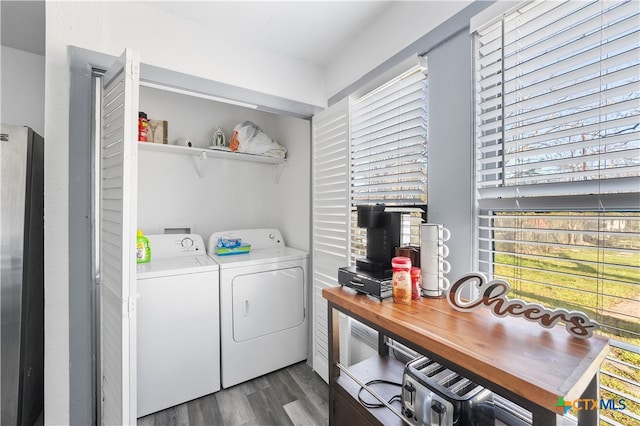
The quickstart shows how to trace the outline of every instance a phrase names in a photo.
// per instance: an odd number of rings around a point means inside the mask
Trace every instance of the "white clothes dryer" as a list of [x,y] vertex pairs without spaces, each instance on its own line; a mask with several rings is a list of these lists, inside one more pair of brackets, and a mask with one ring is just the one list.
[[202,236],[192,234],[168,234],[164,235],[148,235],[152,255],[150,263],[137,264],[137,416],[141,417],[220,390],[219,290],[219,266],[207,254]]
[[[308,253],[286,246],[278,229],[249,229],[219,232],[211,235],[208,242],[208,253],[220,266],[221,375],[224,389],[306,359],[308,347],[307,301],[308,295]],[[251,245],[250,253],[227,255],[216,255],[215,250],[219,238],[238,238]]]

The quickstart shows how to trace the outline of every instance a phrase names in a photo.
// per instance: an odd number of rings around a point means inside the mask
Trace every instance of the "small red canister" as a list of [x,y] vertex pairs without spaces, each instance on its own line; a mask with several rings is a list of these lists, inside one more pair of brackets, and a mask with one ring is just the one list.
[[418,267],[412,267],[411,270],[412,292],[412,300],[416,300],[420,299],[421,295],[421,269]]
[[147,141],[148,123],[148,121],[147,114],[143,112],[139,112],[138,129],[138,141]]

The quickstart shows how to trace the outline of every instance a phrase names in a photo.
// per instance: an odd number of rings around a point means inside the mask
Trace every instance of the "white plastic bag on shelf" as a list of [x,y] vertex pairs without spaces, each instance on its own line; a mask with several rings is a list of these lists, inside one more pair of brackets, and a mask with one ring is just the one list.
[[229,146],[231,150],[251,154],[263,155],[277,158],[285,158],[286,154],[286,148],[274,141],[265,134],[260,127],[250,121],[245,121],[235,126],[232,133]]

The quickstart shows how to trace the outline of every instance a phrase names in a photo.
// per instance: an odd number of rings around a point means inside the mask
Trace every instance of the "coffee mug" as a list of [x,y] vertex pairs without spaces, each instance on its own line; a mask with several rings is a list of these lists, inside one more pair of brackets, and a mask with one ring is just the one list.
[[441,244],[442,245],[438,245],[431,249],[432,251],[429,253],[427,253],[427,256],[436,254],[441,257],[446,258],[449,254],[449,249],[447,245]]
[[420,250],[421,255],[432,256],[436,256],[447,257],[449,254],[449,248],[444,244],[439,244],[434,241],[424,241]]
[[451,266],[449,262],[445,260],[440,256],[436,256],[422,255],[421,258],[421,268],[423,272],[430,273],[449,273],[451,270]]
[[447,290],[450,286],[450,281],[445,277],[440,276],[440,274],[422,274],[422,281],[421,285],[422,291],[425,296],[437,297],[441,296],[443,292]]
[[421,225],[421,241],[436,241],[441,242],[448,241],[451,235],[449,229],[440,224],[426,223]]

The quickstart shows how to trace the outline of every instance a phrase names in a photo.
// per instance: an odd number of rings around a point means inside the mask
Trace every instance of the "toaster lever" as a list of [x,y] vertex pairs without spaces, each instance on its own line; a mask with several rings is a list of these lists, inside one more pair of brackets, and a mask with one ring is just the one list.
[[[431,424],[436,424],[439,426],[443,424],[444,416],[446,409],[446,408],[441,402],[433,400],[435,401],[432,402],[431,409],[432,414],[431,419],[432,419]],[[432,422],[437,418],[437,423]]]
[[410,396],[410,405],[413,406],[415,402],[414,399],[414,397],[416,389],[411,382],[407,382],[404,386],[404,389],[409,392]]

